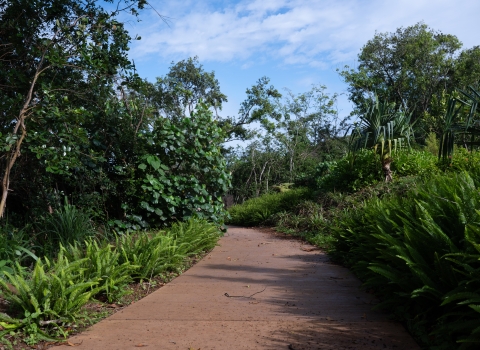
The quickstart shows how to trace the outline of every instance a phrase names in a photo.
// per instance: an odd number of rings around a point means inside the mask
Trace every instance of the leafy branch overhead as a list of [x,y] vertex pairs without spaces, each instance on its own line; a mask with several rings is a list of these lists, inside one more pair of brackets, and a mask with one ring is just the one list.
[[117,18],[120,12],[127,10],[135,15],[147,3],[143,1],[123,1],[124,7],[111,12],[91,0],[83,2],[57,0],[50,2],[21,0],[2,4],[0,31],[2,45],[0,49],[0,84],[2,88],[2,96],[0,100],[0,108],[3,112],[0,131],[7,139],[14,139],[16,142],[7,142],[9,146],[5,156],[2,160],[3,175],[2,184],[2,198],[0,204],[0,217],[4,215],[7,198],[10,188],[12,169],[22,151],[22,145],[32,124],[36,122],[43,109],[48,106],[53,93],[57,99],[68,92],[78,91],[80,99],[87,100],[85,93],[95,86],[104,86],[109,84],[119,69],[129,69],[131,64],[127,57],[128,45],[130,38],[123,25]]

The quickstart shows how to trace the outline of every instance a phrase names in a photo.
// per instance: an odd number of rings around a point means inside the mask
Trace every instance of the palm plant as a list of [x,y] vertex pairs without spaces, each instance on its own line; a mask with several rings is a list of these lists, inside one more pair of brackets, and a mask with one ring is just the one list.
[[477,140],[480,135],[480,121],[478,118],[480,98],[480,92],[474,88],[470,86],[467,91],[458,90],[461,95],[464,99],[453,96],[449,98],[447,110],[442,121],[442,135],[440,141],[439,158],[446,159],[452,156],[455,144],[461,144],[467,149],[473,150],[473,147],[480,144]]
[[88,215],[78,209],[73,205],[68,203],[67,198],[65,198],[65,204],[61,209],[45,217],[40,238],[41,243],[43,243],[43,249],[46,256],[53,256],[59,249],[60,245],[67,246],[76,242],[84,242],[87,238],[95,236],[96,231]]
[[367,105],[364,112],[360,117],[360,123],[357,124],[350,138],[350,151],[355,152],[361,149],[373,148],[375,153],[379,153],[382,167],[387,182],[392,180],[391,174],[390,165],[393,160],[392,154],[397,148],[402,148],[404,144],[410,147],[410,141],[413,136],[413,125],[411,122],[411,115],[401,110],[395,109],[393,105],[385,101],[380,102],[376,95],[374,99]]

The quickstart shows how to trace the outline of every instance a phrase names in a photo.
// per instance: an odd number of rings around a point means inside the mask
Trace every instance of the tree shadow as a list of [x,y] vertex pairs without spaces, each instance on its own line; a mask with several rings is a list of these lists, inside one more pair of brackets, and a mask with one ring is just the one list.
[[[205,265],[202,274],[196,274],[195,277],[210,280],[227,281],[232,290],[226,292],[225,298],[237,303],[258,304],[278,322],[275,332],[263,335],[273,349],[419,349],[417,345],[400,324],[389,319],[387,314],[371,310],[378,302],[375,296],[362,290],[360,281],[347,269],[331,262],[328,256],[320,250],[304,251],[297,249],[295,253],[273,254],[261,256],[256,255],[247,258],[253,260],[243,264],[241,258],[233,264],[229,261],[225,263],[210,263]],[[267,239],[272,242],[289,238],[270,234]],[[239,286],[249,286],[248,290]]]

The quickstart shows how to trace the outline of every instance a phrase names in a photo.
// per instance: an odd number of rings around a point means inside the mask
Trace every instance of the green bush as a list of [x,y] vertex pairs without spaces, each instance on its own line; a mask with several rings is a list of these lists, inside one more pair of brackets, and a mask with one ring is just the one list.
[[321,230],[326,225],[326,221],[323,215],[323,209],[320,204],[310,200],[305,201],[300,203],[288,212],[280,212],[271,217],[271,221],[279,228],[285,228],[311,232],[315,232]]
[[131,197],[125,207],[127,211],[133,218],[140,217],[139,223],[144,227],[163,227],[180,220],[186,220],[194,216],[206,219],[221,225],[224,221],[225,210],[222,198],[227,192],[230,186],[230,175],[227,171],[224,157],[219,146],[224,138],[223,134],[207,105],[200,102],[189,116],[173,121],[167,118],[157,118],[149,136],[149,152],[138,158],[139,162],[135,171],[135,186]]
[[466,170],[475,172],[480,170],[480,152],[476,151],[471,152],[462,147],[458,147],[460,148],[455,148],[455,151],[452,156],[444,161],[440,161],[439,166],[442,170],[449,172],[457,172]]
[[77,243],[70,245],[66,248],[62,246],[60,247],[62,254],[71,261],[82,261],[86,262],[80,268],[83,280],[93,280],[98,281],[97,292],[105,295],[109,304],[120,299],[128,291],[125,287],[134,280],[132,277],[140,267],[133,265],[128,262],[120,263],[120,252],[106,241],[100,243],[92,239],[88,239],[85,243],[85,247]]
[[235,205],[229,208],[230,219],[226,220],[228,224],[247,226],[256,226],[266,221],[273,215],[280,212],[289,210],[302,201],[311,197],[311,190],[303,188],[282,192],[265,194],[259,197],[250,199],[241,204]]
[[438,176],[408,194],[406,198],[394,197],[382,200],[376,199],[370,201],[362,208],[349,211],[340,218],[334,231],[335,242],[332,254],[355,272],[365,283],[365,287],[374,289],[383,300],[379,306],[390,310],[407,323],[410,329],[423,343],[438,349],[475,348],[475,342],[480,341],[479,331],[480,321],[480,227],[480,194],[472,178],[466,173]]
[[0,277],[2,276],[4,271],[13,273],[12,267],[16,261],[22,264],[28,264],[39,259],[32,251],[30,233],[31,227],[26,225],[23,229],[18,229],[12,226],[7,222],[2,226],[0,228]]
[[403,150],[395,153],[391,167],[395,177],[416,176],[426,177],[440,173],[437,166],[438,160],[438,156],[426,151],[412,149],[410,150]]
[[324,192],[346,191],[349,192],[356,191],[362,188],[376,183],[381,180],[383,176],[379,156],[372,150],[363,149],[354,153],[350,153],[339,160],[335,162],[328,162],[326,169],[323,163],[319,167],[319,176],[317,179],[317,187]]
[[15,308],[21,310],[26,314],[33,315],[37,318],[51,320],[56,319],[60,321],[73,319],[75,314],[97,291],[99,278],[84,280],[83,267],[89,262],[85,259],[70,261],[61,251],[55,262],[45,258],[44,262],[38,260],[31,274],[26,274],[18,263],[13,274],[5,272],[6,279],[15,289],[8,286],[4,280],[0,279],[0,284],[2,288],[4,298]]
[[[46,258],[37,261],[32,272],[28,272],[17,263],[14,269],[4,271],[5,279],[0,279],[0,285],[4,298],[11,304],[15,318],[0,313],[0,320],[4,329],[0,333],[0,337],[15,329],[22,328],[29,337],[27,342],[34,343],[39,340],[53,340],[41,328],[48,324],[59,325],[64,322],[74,320],[81,307],[94,297],[105,295],[109,302],[116,301],[126,293],[126,285],[134,279],[151,278],[165,271],[173,271],[184,266],[187,257],[192,256],[213,248],[218,240],[220,231],[216,226],[198,218],[192,218],[188,221],[174,224],[170,229],[163,231],[134,233],[118,236],[114,246],[105,241],[99,241],[89,238],[82,244],[77,242],[66,247],[60,245],[57,258],[53,260]],[[56,327],[61,332],[61,328]]]

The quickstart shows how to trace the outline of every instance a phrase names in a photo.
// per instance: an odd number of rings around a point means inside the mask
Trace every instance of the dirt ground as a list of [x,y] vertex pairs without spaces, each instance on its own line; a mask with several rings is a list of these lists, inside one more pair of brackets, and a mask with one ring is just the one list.
[[329,349],[420,349],[400,324],[390,321],[385,314],[371,310],[377,301],[373,296],[360,289],[360,283],[348,269],[331,263],[324,253],[300,241],[287,238],[280,234],[252,229],[231,227],[213,251],[192,268],[168,284],[136,303],[118,312],[82,333],[69,339],[69,345],[55,346],[55,350],[70,349],[72,345],[80,349],[104,350],[145,348],[194,350],[223,349],[288,349],[292,350]]

